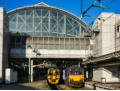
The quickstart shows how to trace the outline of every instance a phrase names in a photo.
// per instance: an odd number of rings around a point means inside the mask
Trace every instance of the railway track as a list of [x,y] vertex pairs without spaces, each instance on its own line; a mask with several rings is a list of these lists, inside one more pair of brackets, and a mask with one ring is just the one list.
[[85,88],[73,88],[69,87],[66,85],[65,84],[51,85],[47,83],[47,80],[42,80],[38,81],[30,83],[19,83],[7,85],[0,85],[0,90],[88,90],[90,89],[83,87]]

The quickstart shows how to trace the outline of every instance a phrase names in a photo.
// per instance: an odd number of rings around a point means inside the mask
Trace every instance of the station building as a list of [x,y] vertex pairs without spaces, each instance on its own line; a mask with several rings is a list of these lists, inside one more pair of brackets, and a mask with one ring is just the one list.
[[97,82],[110,83],[120,83],[120,16],[119,14],[104,12],[102,12],[94,22],[92,28],[95,34],[96,34],[94,38],[95,43],[94,46],[94,51],[92,56],[90,57],[85,61],[82,63],[88,67],[88,72],[90,80],[97,81]]
[[[93,45],[91,41],[92,36],[92,32],[90,28],[82,21],[78,18],[72,14],[66,11],[53,7],[50,6],[43,3],[40,3],[35,5],[18,8],[13,10],[6,13],[4,10],[4,8],[0,8],[0,38],[0,49],[1,47],[0,54],[0,77],[1,83],[4,79],[5,73],[5,68],[8,67],[19,70],[20,71],[18,74],[20,77],[21,75],[20,72],[24,74],[22,76],[25,76],[24,73],[28,74],[28,61],[30,58],[32,67],[34,66],[39,68],[41,64],[48,64],[52,65],[53,64],[61,66],[61,67],[75,64],[76,65],[80,65],[84,58],[85,58],[91,55],[93,49]],[[31,69],[31,74],[35,73],[37,71],[32,68]]]

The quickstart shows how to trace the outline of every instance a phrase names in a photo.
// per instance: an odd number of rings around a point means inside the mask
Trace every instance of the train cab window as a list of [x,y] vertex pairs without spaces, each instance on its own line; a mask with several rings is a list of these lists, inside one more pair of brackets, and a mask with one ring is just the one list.
[[52,75],[52,70],[50,70],[48,75]]
[[83,73],[82,69],[71,69],[70,72],[71,75],[82,75]]

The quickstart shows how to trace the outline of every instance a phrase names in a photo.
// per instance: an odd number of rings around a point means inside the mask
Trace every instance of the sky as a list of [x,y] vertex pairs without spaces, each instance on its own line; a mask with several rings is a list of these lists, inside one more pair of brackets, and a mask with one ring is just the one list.
[[[6,12],[11,11],[9,10],[15,9],[20,7],[33,5],[38,3],[43,2],[51,6],[56,7],[62,9],[71,13],[79,18],[80,18],[81,12],[81,0],[0,0],[0,7],[4,7]],[[87,24],[90,25],[101,12],[113,12],[119,14],[120,14],[120,0],[101,0],[102,4],[101,2],[101,5],[107,7],[108,8],[104,9],[96,7],[93,7],[85,14],[92,17],[86,17],[88,16],[83,17],[82,20],[83,21]],[[97,0],[83,0],[83,11],[85,11],[90,5],[96,1]],[[96,5],[100,5],[100,3],[96,3]]]

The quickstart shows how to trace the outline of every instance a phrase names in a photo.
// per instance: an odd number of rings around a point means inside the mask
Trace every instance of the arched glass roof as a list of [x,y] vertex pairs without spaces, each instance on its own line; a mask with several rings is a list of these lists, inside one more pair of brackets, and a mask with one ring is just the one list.
[[79,19],[73,15],[65,11],[55,8],[48,6],[44,4],[38,4],[33,6],[20,8],[12,11],[8,12],[9,20],[9,24],[10,32],[14,33],[18,33],[22,35],[36,36],[40,36],[61,37],[83,37],[85,33],[87,29],[88,31],[88,26]]

